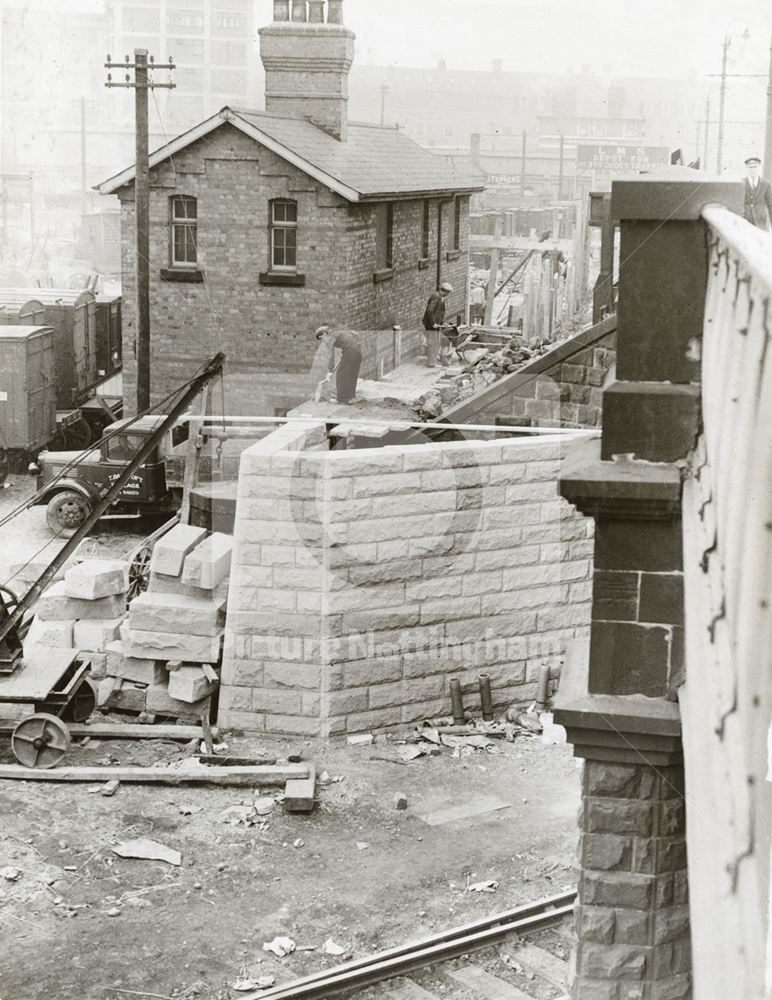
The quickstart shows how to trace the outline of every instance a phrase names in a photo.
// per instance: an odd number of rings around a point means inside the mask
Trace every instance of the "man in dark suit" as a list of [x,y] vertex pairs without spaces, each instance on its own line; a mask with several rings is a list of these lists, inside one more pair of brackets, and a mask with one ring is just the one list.
[[759,157],[752,156],[744,161],[746,167],[744,217],[754,225],[765,230],[772,228],[772,184],[760,175],[761,161]]

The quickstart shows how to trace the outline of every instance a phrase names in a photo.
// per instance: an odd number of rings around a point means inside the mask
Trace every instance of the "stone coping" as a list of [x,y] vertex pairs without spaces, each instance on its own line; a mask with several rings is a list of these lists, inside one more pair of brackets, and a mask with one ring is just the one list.
[[591,759],[622,762],[647,763],[656,766],[668,766],[682,759],[680,709],[676,702],[640,694],[626,695],[608,695],[589,692],[589,643],[571,643],[567,656],[554,706],[554,721],[566,728],[576,756]]
[[681,502],[681,473],[678,465],[671,463],[659,463],[621,458],[615,461],[601,461],[601,438],[582,438],[571,443],[563,460],[560,481],[560,493],[586,514],[614,517],[642,517],[655,519],[679,516]]

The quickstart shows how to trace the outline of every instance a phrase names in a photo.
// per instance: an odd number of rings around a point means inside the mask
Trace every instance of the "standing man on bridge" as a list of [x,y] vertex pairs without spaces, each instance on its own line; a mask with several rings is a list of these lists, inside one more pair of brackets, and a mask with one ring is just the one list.
[[755,155],[744,160],[746,168],[744,217],[754,225],[767,231],[772,228],[772,184],[760,175],[761,159]]

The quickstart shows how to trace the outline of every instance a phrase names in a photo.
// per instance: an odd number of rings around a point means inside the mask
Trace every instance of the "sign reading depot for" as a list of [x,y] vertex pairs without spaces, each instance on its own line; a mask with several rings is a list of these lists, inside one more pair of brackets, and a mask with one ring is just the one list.
[[623,173],[636,173],[649,170],[654,167],[670,163],[670,154],[667,146],[623,146],[612,144],[579,144],[577,148],[577,170],[612,174]]

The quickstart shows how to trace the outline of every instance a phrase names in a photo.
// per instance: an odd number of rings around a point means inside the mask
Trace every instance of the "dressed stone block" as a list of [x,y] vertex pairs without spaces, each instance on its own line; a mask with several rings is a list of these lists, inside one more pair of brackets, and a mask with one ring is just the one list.
[[125,595],[128,589],[129,581],[128,577],[129,569],[128,563],[118,560],[91,559],[83,561],[67,570],[64,579],[66,596],[90,601],[114,595]]

